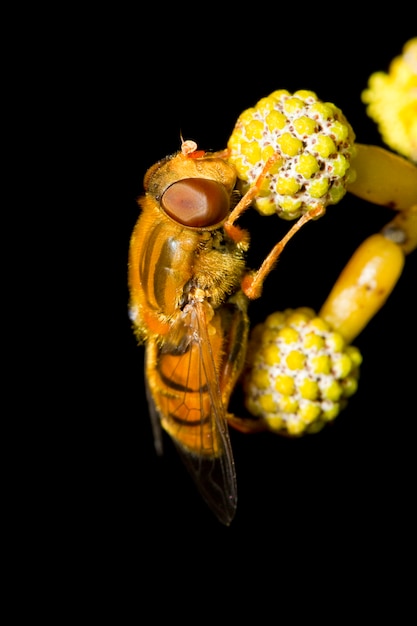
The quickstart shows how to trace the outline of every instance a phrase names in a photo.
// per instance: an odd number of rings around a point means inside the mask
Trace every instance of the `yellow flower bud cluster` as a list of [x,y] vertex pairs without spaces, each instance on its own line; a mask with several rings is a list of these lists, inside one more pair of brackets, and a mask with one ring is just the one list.
[[310,308],[297,308],[274,313],[261,324],[254,328],[249,343],[247,368],[244,375],[245,400],[247,409],[255,416],[264,421],[267,429],[280,434],[295,436],[319,431],[328,422],[332,421],[346,404],[348,398],[356,392],[362,356],[356,347],[347,345],[341,334],[335,331]]
[[350,167],[351,158],[354,154],[354,132],[341,111],[334,104],[320,101],[313,91],[299,90],[292,94],[286,90],[278,90],[258,102],[255,107],[248,109],[241,114],[228,141],[229,161],[235,165],[243,193],[257,180],[265,165],[271,157],[271,166],[260,188],[254,204],[260,213],[266,215],[276,213],[282,218],[291,220],[319,206],[324,209],[327,205],[339,202],[346,192],[346,184],[355,177]]
[[408,41],[403,48],[403,53],[391,62],[388,73],[380,71],[371,75],[368,82],[368,87],[362,94],[362,100],[367,105],[367,113],[377,124],[383,140],[389,147],[417,163],[417,37]]

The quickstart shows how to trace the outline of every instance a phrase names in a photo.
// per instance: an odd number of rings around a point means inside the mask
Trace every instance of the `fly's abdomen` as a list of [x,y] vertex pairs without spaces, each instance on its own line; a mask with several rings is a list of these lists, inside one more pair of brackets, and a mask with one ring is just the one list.
[[[219,383],[208,379],[201,353],[202,349],[201,345],[197,343],[190,343],[187,350],[181,354],[161,352],[155,343],[149,342],[147,346],[147,357],[146,370],[148,382],[151,388],[154,402],[164,429],[178,444],[195,455],[207,457],[216,457],[219,452],[220,443],[215,423],[216,416],[213,404],[213,393],[217,393],[216,398],[220,396],[219,390],[215,386]],[[211,343],[211,353],[216,361],[220,359],[220,337],[216,336]]]

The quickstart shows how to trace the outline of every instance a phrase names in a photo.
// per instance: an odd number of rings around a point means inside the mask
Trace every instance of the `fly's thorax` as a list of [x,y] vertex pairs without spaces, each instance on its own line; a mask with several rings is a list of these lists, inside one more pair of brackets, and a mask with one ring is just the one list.
[[200,246],[194,258],[192,284],[206,294],[206,299],[214,309],[218,308],[225,300],[239,289],[246,267],[245,255],[243,250],[238,246],[224,233],[223,228],[210,233],[210,239],[200,242]]

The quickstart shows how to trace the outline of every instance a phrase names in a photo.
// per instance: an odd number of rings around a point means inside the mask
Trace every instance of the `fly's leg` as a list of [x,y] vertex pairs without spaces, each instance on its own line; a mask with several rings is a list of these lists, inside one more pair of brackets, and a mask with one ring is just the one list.
[[324,214],[324,208],[319,206],[302,215],[282,239],[275,245],[267,256],[258,270],[253,273],[249,273],[244,276],[242,283],[242,290],[249,299],[258,299],[261,295],[264,281],[273,268],[289,240],[299,231],[304,224],[311,220],[319,217]]
[[266,176],[274,164],[281,156],[276,152],[268,159],[254,184],[250,188],[243,196],[233,210],[225,224],[226,231],[243,213],[249,207],[256,196],[257,196]]
[[[274,246],[257,271],[245,275],[242,282],[242,290],[249,299],[256,299],[260,297],[264,281],[275,265],[283,250],[289,241],[301,228],[305,224],[311,220],[321,217],[325,212],[325,206],[318,206],[303,214],[281,240]],[[225,230],[231,238],[237,241],[241,232],[233,223],[247,210],[258,193],[268,172],[280,156],[277,152],[266,161],[266,162],[260,174],[255,182],[242,198],[232,211],[224,226]]]

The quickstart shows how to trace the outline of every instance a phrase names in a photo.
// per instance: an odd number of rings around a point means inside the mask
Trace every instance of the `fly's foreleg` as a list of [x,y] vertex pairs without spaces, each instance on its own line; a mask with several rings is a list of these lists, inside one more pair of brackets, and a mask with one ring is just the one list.
[[249,299],[258,299],[261,295],[264,281],[275,265],[282,252],[289,241],[301,228],[304,224],[313,219],[320,217],[325,209],[321,207],[317,207],[302,215],[287,233],[272,249],[263,262],[258,270],[254,272],[246,274],[242,281],[242,290]]
[[[323,215],[325,211],[324,206],[319,206],[303,214],[286,234],[272,249],[266,257],[258,270],[245,275],[242,282],[242,290],[249,299],[256,299],[260,297],[265,279],[274,267],[278,259],[288,242],[301,228],[306,223]],[[280,155],[276,152],[267,160],[263,168],[256,181],[241,199],[231,213],[224,226],[225,230],[231,238],[238,242],[240,233],[244,233],[234,223],[252,203],[259,191],[268,173]]]

